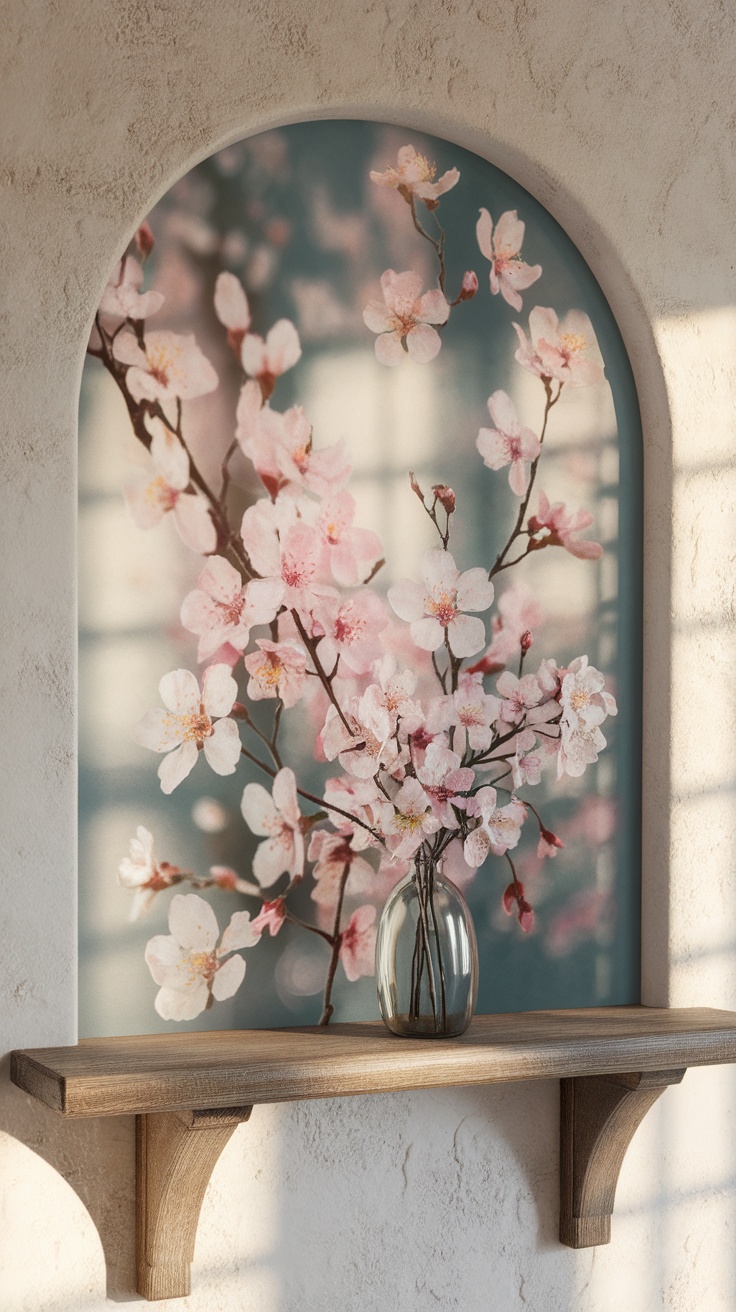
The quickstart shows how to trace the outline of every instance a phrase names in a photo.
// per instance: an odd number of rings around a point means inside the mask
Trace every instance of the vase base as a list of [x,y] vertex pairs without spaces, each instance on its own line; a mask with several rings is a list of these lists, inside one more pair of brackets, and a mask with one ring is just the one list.
[[425,1039],[440,1039],[457,1037],[466,1031],[471,1019],[465,1016],[448,1018],[445,1025],[437,1027],[432,1016],[424,1016],[415,1018],[408,1015],[398,1015],[394,1014],[389,1017],[383,1016],[384,1023],[391,1032],[401,1037]]

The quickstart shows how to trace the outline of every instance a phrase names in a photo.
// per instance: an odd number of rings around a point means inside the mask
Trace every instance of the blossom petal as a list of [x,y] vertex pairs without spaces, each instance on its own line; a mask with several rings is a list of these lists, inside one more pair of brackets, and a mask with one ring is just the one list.
[[159,684],[159,692],[165,707],[176,714],[190,716],[198,713],[200,705],[200,691],[197,679],[190,671],[183,669],[178,669],[163,676]]
[[374,344],[375,355],[379,363],[391,367],[402,364],[406,354],[400,338],[396,332],[385,332],[377,337]]
[[154,1004],[156,1012],[165,1020],[183,1021],[193,1019],[206,1009],[209,998],[209,990],[204,979],[200,976],[193,981],[186,990],[164,986],[160,990],[156,997]]
[[491,262],[495,259],[491,240],[493,225],[491,215],[487,209],[481,207],[480,212],[480,216],[476,223],[476,237],[480,251]]
[[181,539],[190,549],[201,555],[207,555],[217,548],[217,533],[209,511],[207,501],[198,494],[182,494],[177,500],[173,513],[174,523]]
[[211,952],[215,948],[219,935],[219,928],[215,914],[211,906],[202,898],[195,894],[175,894],[171,901],[168,920],[171,934],[176,942],[182,947],[198,952]]
[[224,663],[218,663],[210,666],[206,669],[203,679],[202,700],[206,713],[211,717],[219,717],[228,715],[237,697],[238,690],[236,681],[232,676],[230,667]]
[[253,928],[250,912],[246,911],[241,911],[233,914],[229,923],[223,933],[218,951],[221,956],[240,949],[252,947],[260,941],[261,934]]
[[279,376],[295,365],[301,357],[302,352],[298,333],[294,324],[289,319],[281,319],[276,322],[267,334],[266,343],[268,368],[271,373]]
[[133,731],[134,742],[155,752],[166,752],[177,746],[182,740],[183,730],[178,718],[173,720],[170,712],[161,708],[156,708],[147,712],[136,725]]
[[494,595],[494,587],[488,578],[486,570],[481,567],[475,567],[462,573],[457,583],[457,605],[461,611],[482,611],[487,609],[492,603]]
[[224,271],[218,275],[215,286],[214,299],[215,311],[220,322],[229,329],[239,332],[246,332],[250,326],[251,319],[247,296],[238,278],[230,272]]
[[425,588],[420,584],[410,580],[404,580],[389,588],[387,596],[389,603],[399,618],[409,622],[421,619],[424,615]]
[[246,823],[252,832],[259,836],[267,836],[271,831],[271,824],[277,817],[277,811],[270,793],[261,784],[253,782],[245,786],[241,802],[241,812]]
[[450,306],[441,290],[437,289],[431,289],[422,295],[417,302],[414,312],[417,318],[430,324],[443,324],[447,322],[450,312]]
[[224,776],[234,773],[241,756],[241,742],[237,725],[232,719],[221,719],[214,725],[213,734],[204,740],[203,749],[206,760],[215,773]]
[[234,995],[243,981],[246,971],[246,962],[242,956],[238,955],[232,957],[221,965],[215,973],[211,986],[212,996],[217,1000],[224,1000]]
[[198,751],[195,741],[189,740],[168,755],[161,761],[158,771],[162,792],[168,795],[187,777],[196,763]]
[[418,323],[408,331],[406,342],[408,354],[415,362],[420,364],[427,363],[436,357],[441,348],[441,338],[434,328],[427,323]]
[[485,644],[486,635],[484,622],[480,619],[466,615],[460,615],[448,625],[448,636],[450,648],[456,657],[464,658],[475,654],[481,650]]
[[[435,651],[443,644],[445,631],[437,619],[430,617],[426,617],[413,622],[410,629],[412,639],[417,646],[426,651]],[[483,631],[485,637],[485,629],[483,625]]]

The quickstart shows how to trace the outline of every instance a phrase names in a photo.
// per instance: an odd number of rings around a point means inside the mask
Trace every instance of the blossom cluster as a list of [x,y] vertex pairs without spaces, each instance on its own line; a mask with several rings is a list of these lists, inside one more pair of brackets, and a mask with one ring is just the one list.
[[[516,524],[494,562],[464,567],[449,547],[457,500],[451,488],[438,484],[428,500],[412,474],[410,483],[437,531],[437,545],[423,555],[418,577],[399,580],[384,595],[375,582],[385,555],[376,532],[356,522],[348,443],[320,446],[302,405],[280,410],[272,403],[278,380],[301,359],[296,326],[282,318],[262,336],[253,332],[247,293],[233,273],[218,274],[213,308],[243,373],[230,444],[251,463],[263,492],[234,524],[227,514],[227,478],[215,496],[198,470],[182,429],[182,403],[214,391],[219,378],[193,337],[148,330],[147,320],[162,307],[158,291],[141,291],[144,270],[132,254],[119,263],[103,297],[91,346],[125,394],[135,433],[150,452],[150,474],[125,490],[128,507],[142,530],[168,515],[187,546],[204,558],[195,585],[181,601],[181,625],[194,636],[201,675],[184,668],[163,675],[160,707],[147,711],[134,730],[137,743],[159,754],[161,790],[170,794],[196,767],[227,776],[243,765],[262,774],[242,789],[241,818],[258,841],[249,881],[219,866],[205,878],[155,858],[153,836],[141,826],[119,870],[119,881],[136,892],[135,912],[145,912],[158,892],[186,881],[200,892],[172,897],[168,936],[155,936],[145,956],[159,991],[155,1007],[165,1019],[185,1020],[238,990],[246,973],[242,952],[290,924],[322,937],[330,952],[323,1022],[332,1014],[330,991],[338,963],[349,981],[372,973],[377,904],[422,854],[449,877],[466,882],[492,857],[503,858],[512,874],[502,902],[528,932],[533,915],[511,857],[529,820],[538,828],[538,855],[554,857],[562,844],[522,794],[548,771],[558,779],[581,776],[607,744],[601,726],[617,709],[601,675],[583,654],[562,667],[549,657],[525,671],[539,610],[517,589],[496,593],[496,575],[533,552],[555,546],[582,560],[599,558],[601,545],[580,536],[594,521],[588,512],[552,503],[542,489],[531,501],[551,409],[565,387],[588,387],[603,381],[603,365],[589,318],[575,310],[560,321],[552,309],[534,307],[526,333],[516,322],[518,364],[541,381],[545,405],[538,432],[519,421],[512,397],[498,389],[487,398],[491,427],[480,427],[475,441],[482,463],[492,471],[507,470]],[[460,178],[453,168],[436,181],[432,166],[407,145],[394,168],[370,174],[374,184],[396,190],[439,257],[439,286],[423,291],[419,274],[386,270],[364,316],[380,363],[429,363],[438,353],[453,310],[478,291],[478,277],[469,270],[454,301],[445,292],[444,240],[421,228],[418,202],[432,215]],[[525,228],[514,210],[494,221],[484,208],[477,223],[478,250],[490,262],[489,289],[517,311],[542,270],[520,258]],[[314,729],[314,755],[329,767],[320,795],[307,792],[282,756],[282,713],[297,711]],[[213,910],[198,893],[215,886],[255,899],[257,914],[236,911],[221,938]],[[308,876],[316,920],[309,924],[295,915],[288,896]],[[248,710],[249,703],[272,703],[271,728],[265,733]]]

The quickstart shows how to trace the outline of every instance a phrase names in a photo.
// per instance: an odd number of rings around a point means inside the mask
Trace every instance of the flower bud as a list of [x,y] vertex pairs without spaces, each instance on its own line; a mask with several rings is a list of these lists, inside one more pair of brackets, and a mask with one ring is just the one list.
[[533,643],[533,634],[528,630],[522,634],[520,641],[521,650],[525,653],[529,651]]
[[424,506],[424,495],[414,475],[413,471],[409,471],[410,483],[412,490],[422,503]]
[[469,270],[464,273],[459,296],[459,301],[464,301],[472,299],[478,291],[478,278],[474,271]]
[[456,503],[456,499],[454,491],[449,487],[445,485],[433,485],[432,489],[435,501],[439,501],[448,516],[454,512]]
[[138,229],[135,235],[135,245],[144,262],[154,246],[154,236],[148,221],[144,220]]

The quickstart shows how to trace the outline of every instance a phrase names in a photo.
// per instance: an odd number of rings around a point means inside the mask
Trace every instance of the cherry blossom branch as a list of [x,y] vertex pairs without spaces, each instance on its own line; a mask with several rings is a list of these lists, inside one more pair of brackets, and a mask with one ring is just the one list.
[[318,640],[313,639],[308,633],[297,610],[292,608],[291,614],[301,637],[314,664],[316,673],[330,701],[335,708],[344,727],[352,738],[356,737],[355,731],[349,723],[336,697],[332,684],[333,675],[328,675],[321,663],[317,650]]
[[[504,563],[508,554],[517,538],[522,535],[522,528],[529,504],[541,455],[541,451],[532,463],[531,467],[528,487],[521,503],[514,527],[509,538],[489,572],[489,580],[504,568],[508,567]],[[546,400],[542,428],[539,439],[541,449],[546,434],[550,411],[559,400],[564,384],[560,382],[557,392],[553,396],[552,387],[552,380],[546,377],[541,380],[545,388]],[[509,564],[516,564],[528,553],[528,549],[524,554]]]
[[345,890],[351,867],[351,861],[346,861],[340,878],[333,929],[332,942],[332,952],[324,991],[323,1010],[319,1023],[320,1026],[327,1026],[334,1012],[334,1007],[331,1002],[331,994],[337,968],[341,943],[340,926]]
[[[333,945],[333,936],[316,926],[302,920],[293,913],[288,908],[284,908],[284,916],[286,920],[298,926],[319,936],[323,939],[332,947]],[[286,894],[282,896],[288,896],[288,889]]]
[[435,221],[440,233],[439,239],[435,240],[424,228],[417,216],[415,199],[412,194],[409,199],[410,208],[413,224],[418,233],[433,247],[438,258],[440,270],[438,279],[440,288],[444,296],[445,291],[446,269],[444,256],[445,236],[445,231],[434,213]]

